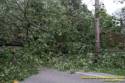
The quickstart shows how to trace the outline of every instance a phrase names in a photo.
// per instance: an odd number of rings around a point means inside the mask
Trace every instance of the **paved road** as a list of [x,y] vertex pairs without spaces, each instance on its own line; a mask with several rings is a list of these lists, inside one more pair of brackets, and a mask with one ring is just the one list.
[[[32,76],[20,83],[105,83],[104,80],[101,80],[97,79],[99,80],[95,79],[79,79],[81,78],[79,77],[84,75],[76,74],[70,74],[66,72],[62,72],[54,70],[50,70],[46,69],[47,70],[41,70],[43,71],[39,72],[39,74]],[[114,82],[117,83],[125,83],[125,82]]]

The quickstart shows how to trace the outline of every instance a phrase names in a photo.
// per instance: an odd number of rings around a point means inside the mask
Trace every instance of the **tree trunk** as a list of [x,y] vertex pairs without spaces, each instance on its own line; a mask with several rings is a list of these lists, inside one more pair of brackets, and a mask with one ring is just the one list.
[[99,0],[95,0],[95,21],[96,35],[96,52],[95,61],[96,63],[99,57],[100,49],[100,22],[99,13],[100,7]]

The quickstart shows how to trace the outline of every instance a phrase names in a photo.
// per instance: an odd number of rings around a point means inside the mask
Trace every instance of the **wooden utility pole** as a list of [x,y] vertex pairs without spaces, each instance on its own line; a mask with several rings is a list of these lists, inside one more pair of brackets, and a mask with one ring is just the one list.
[[95,0],[95,22],[96,36],[96,54],[95,59],[96,57],[96,63],[98,58],[99,57],[100,49],[100,19],[99,15],[100,7],[100,1],[99,0]]

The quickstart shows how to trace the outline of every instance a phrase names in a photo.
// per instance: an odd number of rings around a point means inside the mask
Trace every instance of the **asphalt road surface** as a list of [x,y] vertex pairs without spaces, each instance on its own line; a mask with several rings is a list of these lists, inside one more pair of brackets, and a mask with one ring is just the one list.
[[39,74],[35,75],[34,75],[26,79],[22,82],[20,83],[125,83],[125,82],[104,82],[104,80],[98,79],[82,79],[79,77],[84,75],[78,73],[74,74],[71,74],[67,72],[62,72],[55,70],[53,70],[49,69],[51,70],[45,69],[39,72]]

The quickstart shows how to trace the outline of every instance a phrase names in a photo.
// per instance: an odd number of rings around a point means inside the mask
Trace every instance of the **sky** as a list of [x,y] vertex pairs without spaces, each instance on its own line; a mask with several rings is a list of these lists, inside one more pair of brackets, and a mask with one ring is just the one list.
[[[125,2],[124,4],[117,3],[113,1],[117,1],[115,0],[101,0],[99,1],[103,2],[107,11],[107,13],[111,15],[117,11],[121,9],[120,8],[124,7],[125,6]],[[87,4],[88,8],[93,11],[94,9],[94,0],[83,0],[83,3]]]

